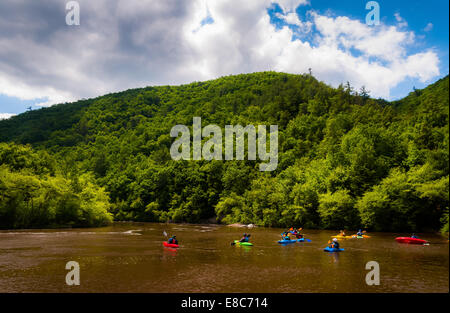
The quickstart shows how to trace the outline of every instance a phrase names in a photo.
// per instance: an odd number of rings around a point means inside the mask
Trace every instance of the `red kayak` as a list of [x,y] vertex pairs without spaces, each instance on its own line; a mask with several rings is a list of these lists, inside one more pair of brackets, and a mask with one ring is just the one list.
[[397,237],[395,240],[400,243],[415,244],[422,244],[429,243],[425,240],[419,239],[418,238],[406,237]]
[[180,246],[177,244],[170,244],[166,242],[163,242],[163,245],[166,247],[177,248]]

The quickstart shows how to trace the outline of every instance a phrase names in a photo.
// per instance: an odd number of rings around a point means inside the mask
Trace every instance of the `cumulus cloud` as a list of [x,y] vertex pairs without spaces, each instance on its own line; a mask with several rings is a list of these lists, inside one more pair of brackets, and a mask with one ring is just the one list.
[[300,6],[300,5],[304,5],[309,4],[309,1],[307,0],[273,0],[272,3],[277,3],[285,13],[294,12],[296,8]]
[[290,12],[286,13],[276,13],[276,16],[287,24],[292,26],[293,25],[298,27],[298,31],[302,33],[308,33],[311,31],[313,24],[311,21],[303,21],[301,20],[296,12]]
[[[176,0],[155,1],[145,0],[95,0],[79,0],[81,12],[81,26],[69,26],[65,25],[65,3],[58,0],[46,0],[46,2],[2,0],[0,4],[0,93],[23,99],[47,98],[46,105],[100,95],[130,88],[163,84],[178,84],[214,78],[225,75],[268,70],[303,73],[311,67],[316,77],[333,85],[348,81],[358,88],[364,84],[374,96],[389,98],[391,89],[408,77],[426,82],[439,74],[437,54],[432,49],[409,55],[408,48],[416,39],[414,33],[407,31],[403,25],[370,27],[357,20],[341,16],[322,15],[311,10],[308,19],[301,21],[295,10],[298,6],[308,4],[307,0],[217,0],[213,1],[197,0],[188,1]],[[278,3],[284,12],[280,16],[286,25],[280,29],[273,25],[267,10],[274,3]],[[294,39],[295,31],[291,25],[299,27],[301,31],[312,32],[314,40]]]
[[0,113],[0,120],[5,119],[7,119],[13,116],[15,116],[15,114],[5,113]]

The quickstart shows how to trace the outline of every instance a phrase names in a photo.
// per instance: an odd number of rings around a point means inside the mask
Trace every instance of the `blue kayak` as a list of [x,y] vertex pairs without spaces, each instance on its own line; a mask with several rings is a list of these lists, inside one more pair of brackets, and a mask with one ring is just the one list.
[[297,240],[279,240],[278,243],[283,244],[288,244],[297,242]]
[[340,252],[345,250],[340,248],[339,249],[327,247],[323,249],[325,250],[323,251],[330,252]]

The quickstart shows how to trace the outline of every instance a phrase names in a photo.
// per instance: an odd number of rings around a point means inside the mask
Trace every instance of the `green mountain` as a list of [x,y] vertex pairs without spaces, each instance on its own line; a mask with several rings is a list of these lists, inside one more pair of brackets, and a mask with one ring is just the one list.
[[[0,174],[0,222],[0,227],[18,227],[65,223],[77,216],[74,226],[109,221],[107,210],[117,220],[199,222],[214,218],[223,223],[241,222],[267,226],[295,226],[338,229],[363,227],[374,230],[397,231],[437,230],[448,223],[449,189],[449,80],[448,76],[422,90],[415,90],[402,100],[393,102],[370,98],[366,90],[355,91],[349,84],[334,89],[309,75],[295,75],[271,72],[265,72],[224,77],[219,79],[178,86],[147,87],[27,112],[0,122],[0,142],[8,142],[0,145],[0,170],[7,174]],[[192,128],[193,116],[202,117],[202,125],[215,124],[223,129],[225,125],[279,125],[279,162],[274,172],[259,172],[260,161],[173,161],[168,153],[174,140],[170,135],[171,128],[179,123]],[[62,200],[55,209],[42,203],[43,220],[26,219],[33,215],[30,202],[42,196],[37,187],[33,197],[21,197],[8,186],[25,184],[26,179],[19,180],[15,175],[31,175],[44,182],[58,178],[66,181],[67,188],[73,196],[79,198],[85,188],[91,202],[80,205],[69,218],[63,218],[66,207]],[[41,171],[46,166],[26,160],[33,156],[17,153],[23,149],[32,155],[44,153],[54,164],[54,171]],[[95,208],[87,218],[83,213],[91,206]],[[59,220],[46,211],[58,211]],[[77,189],[80,178],[84,179],[84,187]],[[17,215],[17,206],[22,209]]]

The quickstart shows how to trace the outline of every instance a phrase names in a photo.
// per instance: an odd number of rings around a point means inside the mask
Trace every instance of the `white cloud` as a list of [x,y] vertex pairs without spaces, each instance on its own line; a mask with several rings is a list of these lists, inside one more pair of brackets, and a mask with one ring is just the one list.
[[294,12],[290,12],[290,13],[283,14],[279,13],[276,13],[276,16],[281,19],[286,23],[290,25],[294,25],[299,27],[299,31],[303,33],[308,33],[310,32],[313,25],[312,22],[308,21],[303,22],[299,19],[298,14]]
[[15,116],[15,114],[5,113],[0,113],[0,120],[5,119],[7,119],[13,116]]
[[310,3],[309,2],[308,0],[273,0],[272,3],[277,3],[281,8],[284,12],[284,13],[295,12],[295,9],[301,5],[305,5]]
[[434,26],[431,22],[429,22],[424,29],[425,32],[428,32],[432,30]]
[[396,20],[398,23],[398,27],[403,28],[403,27],[407,27],[408,25],[408,24],[404,18],[402,17],[401,17],[399,13],[395,13],[394,15],[396,19]]
[[338,17],[334,18],[320,15],[314,13],[314,24],[322,36],[319,41],[323,45],[341,45],[347,49],[354,48],[361,51],[367,57],[376,57],[382,60],[392,61],[406,55],[406,45],[413,43],[414,37],[414,33],[400,31],[394,27],[383,26],[371,27],[356,20],[352,20],[347,17]]
[[[43,6],[30,7],[29,18],[19,18],[11,12],[17,6],[26,11],[27,5],[11,0],[3,0],[0,5],[0,93],[23,99],[48,98],[47,105],[148,85],[177,84],[210,79],[225,75],[270,70],[304,74],[310,67],[316,77],[335,86],[349,80],[357,89],[364,84],[373,96],[389,98],[390,90],[408,77],[427,81],[439,75],[437,54],[431,50],[408,54],[408,47],[416,41],[414,33],[403,29],[401,15],[399,25],[370,27],[356,20],[341,16],[333,17],[310,11],[308,21],[301,21],[294,9],[308,2],[304,0],[250,0],[242,1],[217,0],[213,1],[197,0],[187,1],[173,0],[160,1],[140,0],[97,1],[80,0],[81,26],[68,27],[64,22],[64,8],[58,0],[48,0],[49,4],[45,9],[56,7],[56,13],[43,11]],[[285,12],[279,15],[286,23],[300,27],[301,32],[314,29],[314,41],[292,40],[295,31],[286,26],[278,30],[271,24],[267,8],[277,1]],[[200,25],[209,13],[214,22]]]

